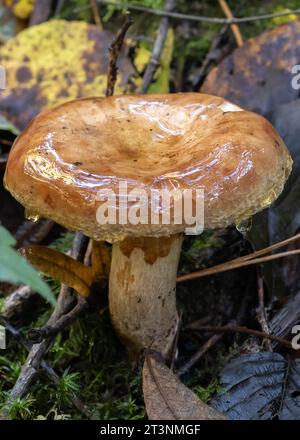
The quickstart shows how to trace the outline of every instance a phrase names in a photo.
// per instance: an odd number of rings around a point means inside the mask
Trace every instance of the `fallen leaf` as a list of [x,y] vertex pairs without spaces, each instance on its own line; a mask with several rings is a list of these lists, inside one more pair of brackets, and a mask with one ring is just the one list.
[[291,362],[288,369],[287,385],[283,392],[283,398],[281,406],[278,415],[280,420],[300,420],[300,358]]
[[[255,249],[259,249],[294,235],[300,227],[300,207],[298,202],[300,190],[300,140],[299,120],[300,106],[299,91],[292,87],[292,67],[300,62],[300,21],[295,21],[277,27],[245,42],[244,46],[235,50],[210,72],[200,91],[222,96],[249,110],[257,112],[268,118],[275,127],[287,145],[294,161],[292,173],[280,198],[268,209],[254,216],[251,230],[246,235]],[[292,285],[287,267],[291,262],[298,262],[296,257],[285,261],[273,262],[263,267],[263,274],[271,293],[278,296],[285,294],[287,287],[291,293],[299,290],[299,283]]]
[[92,268],[84,265],[78,261],[65,254],[45,246],[40,246],[29,246],[20,248],[19,251],[34,267],[51,277],[72,288],[78,292],[82,296],[87,298],[90,294],[90,287],[93,281],[93,276],[94,276]]
[[92,266],[87,266],[67,255],[49,247],[37,245],[29,246],[25,246],[19,249],[19,252],[37,269],[51,277],[72,288],[82,296],[87,297],[90,295],[92,286],[96,281],[101,282],[108,276],[110,265],[110,257],[107,249],[102,243],[93,241],[92,262]]
[[263,33],[257,37],[247,40],[242,47],[236,49],[209,73],[201,88],[201,92],[221,96],[249,110],[265,115],[272,111],[280,105],[290,102],[298,98],[298,90],[293,89],[291,82],[293,77],[291,70],[293,66],[299,64],[300,56],[300,21],[295,21],[277,27]]
[[[100,31],[97,26],[78,21],[52,20],[26,29],[0,47],[0,63],[6,70],[6,89],[0,92],[0,112],[19,129],[24,129],[31,119],[43,109],[77,98],[104,95],[106,90],[109,48],[113,39],[113,34],[107,31]],[[135,71],[127,55],[127,49],[126,44],[122,50],[118,63],[119,73],[115,93],[119,94],[126,91],[128,79]]]
[[147,415],[150,420],[225,420],[226,418],[220,413],[211,407],[202,402],[192,391],[179,381],[177,377],[159,358],[159,354],[146,354],[143,370],[143,389]]
[[279,353],[271,352],[262,352],[243,355],[238,357],[229,362],[221,373],[221,384],[223,391],[216,396],[211,402],[212,405],[216,410],[221,411],[230,419],[235,420],[266,420],[274,418],[276,416],[282,420],[300,420],[300,359],[295,360],[290,363]]

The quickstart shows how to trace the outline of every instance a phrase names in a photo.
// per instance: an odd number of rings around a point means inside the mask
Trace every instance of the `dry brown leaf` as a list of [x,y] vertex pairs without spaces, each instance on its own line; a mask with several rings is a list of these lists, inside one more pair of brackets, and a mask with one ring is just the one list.
[[266,115],[280,105],[290,102],[298,98],[298,90],[294,89],[291,84],[293,76],[291,72],[292,66],[298,64],[300,57],[300,21],[294,21],[266,31],[257,37],[247,40],[243,46],[236,49],[217,66],[211,70],[201,88],[201,92],[221,96],[249,110]]
[[143,371],[143,389],[147,415],[150,420],[226,420],[226,417],[200,400],[193,392],[182,383],[179,380],[169,368],[159,359],[159,355],[155,354],[146,355]]
[[44,246],[28,246],[20,249],[20,253],[37,269],[66,285],[74,289],[81,295],[85,297],[89,296],[90,292],[90,288],[95,278],[95,272],[93,268],[86,266],[74,259],[62,253]]

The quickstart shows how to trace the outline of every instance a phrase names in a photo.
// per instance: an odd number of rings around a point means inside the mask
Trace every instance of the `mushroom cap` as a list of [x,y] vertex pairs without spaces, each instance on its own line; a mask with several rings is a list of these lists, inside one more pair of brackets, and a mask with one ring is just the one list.
[[38,115],[17,139],[9,155],[5,178],[5,186],[25,208],[30,217],[47,217],[70,229],[80,231],[96,240],[116,241],[128,236],[165,236],[185,231],[186,225],[184,221],[180,224],[174,224],[171,217],[171,224],[114,224],[101,225],[97,221],[97,209],[105,202],[97,200],[97,193],[112,190],[119,198],[119,184],[126,181],[128,194],[132,189],[144,189],[148,196],[147,209],[151,209],[150,193],[154,190],[172,189],[204,189],[204,214],[205,228],[217,228],[241,222],[271,204],[279,195],[291,170],[292,162],[285,144],[270,123],[262,117],[247,111],[219,97],[196,93],[120,96],[105,98],[89,98],[68,102]]

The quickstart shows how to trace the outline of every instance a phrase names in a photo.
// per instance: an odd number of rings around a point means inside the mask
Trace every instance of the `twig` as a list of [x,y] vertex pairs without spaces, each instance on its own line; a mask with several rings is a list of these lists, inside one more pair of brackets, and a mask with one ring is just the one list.
[[41,219],[40,221],[34,222],[26,220],[19,226],[16,232],[15,237],[17,241],[17,247],[26,246],[33,244],[38,244],[47,236],[54,226],[55,223],[51,220],[47,219]]
[[273,255],[256,258],[268,253],[285,246],[297,240],[300,238],[300,234],[296,234],[296,235],[290,238],[255,252],[215,266],[188,274],[179,276],[177,279],[177,282],[182,282],[191,280],[207,276],[214,274],[239,268],[251,265],[258,264],[289,256],[300,254],[300,249],[283,252]]
[[[237,46],[239,47],[243,46],[243,39],[239,28],[237,24],[231,24],[230,27],[235,39]],[[228,19],[232,19],[234,18],[233,14],[226,1],[227,0],[218,0],[221,8],[225,15]]]
[[101,31],[103,31],[103,27],[100,14],[99,13],[98,6],[96,0],[90,0],[90,4],[92,9],[95,23]]
[[225,44],[221,47],[224,40],[228,33],[229,25],[224,25],[220,31],[220,32],[216,34],[211,43],[211,46],[204,59],[199,70],[199,72],[193,82],[193,87],[199,91],[202,84],[203,84],[204,80],[208,73],[210,69],[213,65],[219,64],[228,52],[228,44],[226,44],[227,52],[225,48]]
[[295,255],[300,254],[300,249],[297,250],[284,252],[269,256],[262,257],[244,261],[240,261],[239,258],[220,265],[215,266],[211,268],[191,273],[191,274],[184,275],[177,278],[177,282],[181,282],[203,277],[218,273],[252,265],[254,265],[272,261],[276,259],[282,258]]
[[54,14],[54,17],[58,17],[60,14],[65,2],[65,0],[58,0],[57,3]]
[[[53,339],[51,338],[45,340],[39,344],[33,345],[30,351],[26,361],[22,368],[21,372],[10,394],[7,404],[9,406],[18,398],[24,397],[29,391],[36,379],[40,365],[44,356],[53,344]],[[71,289],[64,285],[63,284],[58,298],[58,302],[56,307],[48,321],[47,325],[52,326],[60,317],[69,312],[74,305],[75,298]],[[82,261],[87,244],[88,239],[80,233],[76,233],[71,252],[72,257]]]
[[[258,321],[260,324],[263,332],[267,334],[270,334],[269,326],[268,326],[265,309],[264,302],[264,284],[263,279],[260,268],[257,268],[257,281],[258,299],[259,305],[258,303],[257,317]],[[270,341],[270,340],[266,340],[266,344],[268,351],[273,352],[272,345]]]
[[[27,351],[30,351],[31,345],[14,326],[11,325],[7,320],[0,316],[0,322],[13,337],[20,342]],[[53,369],[48,362],[42,359],[41,367],[45,372],[49,378],[53,383],[57,385],[60,383],[61,379],[57,373]],[[78,410],[87,417],[90,419],[91,415],[85,404],[78,398],[74,392],[69,395],[71,401]]]
[[180,312],[179,315],[178,320],[178,324],[176,334],[173,343],[171,356],[170,369],[172,371],[174,371],[176,356],[177,358],[178,344],[179,337],[182,321],[182,312]]
[[72,310],[66,314],[62,316],[52,325],[47,325],[41,328],[30,329],[28,332],[27,337],[29,341],[35,344],[40,343],[45,339],[50,337],[54,337],[64,329],[68,327],[88,308],[88,304],[86,300],[82,297],[78,297],[78,302]]
[[51,12],[52,0],[39,0],[35,2],[35,5],[32,13],[30,19],[29,25],[32,26],[37,25],[44,22],[48,20],[49,17]]
[[261,338],[265,338],[274,341],[278,342],[282,345],[287,348],[292,348],[291,343],[287,340],[261,331],[250,329],[246,327],[242,326],[229,325],[223,326],[199,326],[195,323],[191,323],[187,328],[198,331],[203,331],[215,333],[220,333],[222,334],[226,332],[232,332],[243,333]]
[[[300,15],[300,9],[297,9],[284,12],[266,14],[244,17],[229,19],[225,19],[216,17],[212,17],[202,16],[190,14],[186,14],[175,12],[167,12],[163,10],[145,7],[144,6],[128,4],[119,3],[112,0],[97,0],[97,3],[101,4],[112,5],[116,7],[123,8],[125,7],[129,10],[143,12],[162,17],[167,17],[175,19],[191,21],[224,24],[241,23],[245,23],[253,21],[264,20],[291,15]],[[86,6],[76,8],[73,12],[79,12],[87,8]]]
[[126,15],[125,21],[122,27],[119,31],[116,38],[111,45],[109,52],[109,64],[107,76],[107,85],[106,96],[112,96],[114,93],[115,84],[117,79],[117,61],[124,41],[127,31],[132,24],[132,20],[130,16]]
[[184,364],[177,372],[178,375],[181,376],[185,374],[200,360],[203,355],[219,341],[223,337],[223,333],[215,335],[214,335],[203,344],[200,348],[189,360],[189,361]]
[[[151,58],[148,64],[144,75],[142,84],[139,90],[139,93],[146,93],[153,79],[155,73],[160,63],[161,56],[165,43],[167,35],[169,23],[169,17],[164,16],[161,20],[158,30],[157,36],[154,44]],[[165,12],[169,12],[173,10],[176,4],[176,0],[166,0],[164,10]]]
[[33,289],[28,286],[20,286],[8,296],[4,300],[2,308],[2,314],[6,319],[11,319],[17,316],[21,316],[28,305],[35,296],[36,298],[36,293]]

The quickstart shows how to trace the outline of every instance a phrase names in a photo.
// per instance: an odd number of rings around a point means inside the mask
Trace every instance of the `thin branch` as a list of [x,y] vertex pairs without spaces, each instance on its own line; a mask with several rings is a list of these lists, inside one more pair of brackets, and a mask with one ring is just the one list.
[[[243,46],[243,39],[239,28],[237,24],[231,24],[230,27],[235,39],[237,46],[239,47]],[[234,18],[233,14],[226,1],[227,0],[218,0],[221,8],[227,18],[232,20]]]
[[117,79],[117,63],[118,59],[127,31],[132,24],[132,20],[130,16],[126,15],[125,21],[122,27],[119,31],[116,38],[111,45],[109,52],[109,64],[107,76],[107,85],[106,96],[112,96],[114,93],[115,84]]
[[233,332],[242,333],[250,335],[261,338],[265,338],[279,343],[283,346],[290,349],[292,347],[291,343],[287,340],[261,331],[250,329],[246,327],[242,326],[229,325],[223,326],[201,326],[203,325],[198,326],[195,322],[186,327],[188,328],[197,331],[205,332],[220,333],[222,334],[226,332]]
[[32,299],[37,296],[36,292],[30,287],[25,285],[19,287],[6,297],[5,296],[4,302],[2,308],[2,314],[5,318],[10,319],[15,318],[16,316],[20,317],[24,312],[24,311],[30,304]]
[[[258,300],[258,304],[257,317],[258,321],[260,324],[263,332],[270,334],[270,330],[268,325],[267,320],[264,302],[265,292],[264,287],[264,283],[262,274],[260,268],[257,268],[257,280]],[[270,340],[266,340],[266,344],[268,351],[273,352],[272,345],[270,341]]]
[[26,246],[33,244],[37,244],[41,242],[49,233],[53,228],[55,224],[52,220],[46,219],[42,219],[35,222],[30,221],[26,219],[18,228],[15,234],[15,236],[17,243],[17,247]]
[[181,376],[185,374],[201,359],[203,355],[219,341],[223,337],[223,333],[216,335],[214,335],[203,344],[200,348],[189,360],[189,361],[184,364],[177,372],[178,375]]
[[[11,335],[14,338],[28,351],[30,351],[32,347],[30,343],[23,337],[19,330],[10,324],[7,320],[0,316],[0,322],[6,329]],[[56,385],[60,384],[61,379],[57,373],[53,369],[48,362],[42,359],[41,367],[44,371],[50,380]],[[90,419],[91,415],[85,404],[82,402],[74,392],[69,395],[71,401],[78,410],[84,415]]]
[[57,3],[54,14],[54,17],[58,17],[60,15],[65,2],[65,0],[58,0]]
[[[45,355],[51,347],[54,341],[52,337],[39,344],[33,345],[29,352],[27,359],[15,384],[10,393],[7,403],[8,407],[18,398],[24,397],[29,391],[32,385],[34,384],[38,374],[39,369]],[[62,316],[70,311],[74,307],[75,297],[71,289],[64,285],[62,285],[57,305],[48,321],[47,325],[52,326]],[[72,257],[82,261],[83,259],[88,239],[80,233],[76,233],[75,236],[71,252]]]
[[40,343],[44,340],[50,337],[52,338],[54,337],[63,330],[71,325],[83,312],[87,310],[88,304],[86,300],[82,297],[78,297],[78,302],[73,309],[66,314],[62,316],[52,325],[47,325],[41,328],[35,328],[28,331],[27,337],[29,341],[35,344]]
[[188,274],[177,277],[177,282],[182,282],[191,280],[235,269],[251,265],[259,264],[274,260],[280,258],[286,257],[298,254],[300,253],[300,249],[293,250],[259,258],[256,258],[268,253],[285,246],[291,243],[296,241],[300,239],[300,234],[296,234],[296,235],[290,238],[260,250],[252,253],[218,265],[212,267]]
[[[169,21],[168,17],[164,16],[161,20],[158,30],[157,36],[153,48],[152,55],[147,67],[143,78],[143,82],[139,90],[139,93],[146,93],[152,81],[154,76],[157,69],[160,64],[160,60],[167,36],[168,31]],[[165,5],[164,11],[169,12],[173,10],[176,4],[176,0],[166,0]]]
[[[253,21],[264,20],[292,15],[300,15],[300,9],[297,9],[284,12],[264,14],[237,18],[236,16],[232,19],[226,19],[215,17],[211,17],[180,13],[176,12],[167,12],[163,10],[151,8],[146,7],[138,5],[126,4],[119,2],[119,3],[112,0],[97,0],[97,3],[102,4],[109,5],[113,5],[122,9],[126,8],[130,10],[148,13],[154,15],[161,17],[167,17],[175,19],[190,21],[201,22],[215,23],[222,24],[231,24],[235,23],[239,24]],[[79,12],[88,7],[84,6],[77,8],[72,12]]]
[[178,324],[175,337],[173,343],[171,354],[170,358],[171,358],[170,366],[170,370],[173,371],[174,371],[176,358],[177,357],[178,347],[179,336],[181,328],[182,322],[182,314],[183,316],[182,310],[179,314],[178,320]]
[[101,31],[103,31],[103,27],[102,23],[101,18],[98,7],[96,0],[90,0],[90,4],[92,9],[95,23]]

